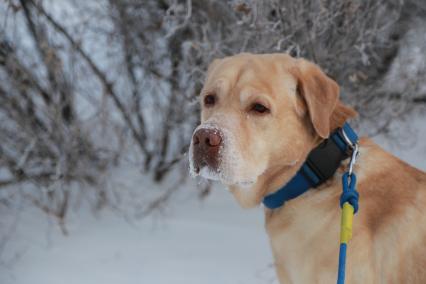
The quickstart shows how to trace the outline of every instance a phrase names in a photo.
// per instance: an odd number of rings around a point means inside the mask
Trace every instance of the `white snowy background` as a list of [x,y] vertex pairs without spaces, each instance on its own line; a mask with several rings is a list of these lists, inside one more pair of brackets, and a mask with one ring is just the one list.
[[[347,101],[361,111],[361,119],[354,123],[362,133],[373,133],[375,141],[392,153],[416,167],[426,171],[426,117],[424,109],[426,89],[425,79],[426,69],[426,18],[420,16],[426,9],[422,1],[400,1],[401,10],[389,12],[384,8],[386,1],[375,1],[374,13],[357,17],[342,31],[362,39],[351,48],[345,38],[329,48],[348,48],[346,57],[330,60],[329,53],[342,51],[323,50],[324,38],[305,38],[294,30],[304,25],[297,21],[304,17],[295,17],[295,22],[287,22],[286,9],[282,8],[283,18],[277,20],[277,1],[146,1],[143,9],[128,12],[130,28],[129,35],[136,37],[139,29],[147,33],[148,43],[134,41],[134,60],[142,49],[142,65],[133,66],[139,93],[145,100],[140,109],[133,109],[132,82],[126,74],[121,38],[117,33],[110,6],[135,2],[129,1],[64,1],[40,0],[48,12],[77,39],[93,61],[107,76],[127,112],[133,115],[139,111],[145,116],[149,138],[146,142],[147,152],[142,155],[116,105],[106,98],[105,87],[60,33],[30,5],[35,25],[42,28],[39,37],[46,34],[62,65],[64,77],[72,83],[76,117],[81,124],[74,127],[109,161],[100,172],[93,171],[100,182],[93,187],[83,183],[71,183],[72,199],[68,207],[64,226],[60,227],[57,216],[46,214],[25,197],[32,192],[45,203],[50,190],[61,192],[63,183],[55,175],[50,185],[39,188],[24,182],[0,188],[0,284],[108,284],[113,283],[196,284],[222,283],[226,284],[277,283],[267,236],[264,229],[262,208],[242,210],[223,186],[215,183],[209,194],[200,200],[200,194],[205,188],[204,182],[187,178],[186,153],[182,158],[179,149],[186,144],[197,118],[193,95],[210,59],[241,51],[291,52],[299,56],[316,57],[323,67],[340,78]],[[21,3],[29,1],[10,0],[0,4],[0,86],[17,95],[12,83],[21,83],[2,64],[11,58],[11,47],[15,48],[14,53],[36,76],[44,87],[49,89],[43,65],[22,14]],[[399,30],[397,51],[384,74],[370,85],[362,81],[369,76],[376,76],[372,70],[381,51],[371,52],[373,43],[381,46],[391,29]],[[334,34],[332,22],[313,21],[312,35]],[[153,182],[153,173],[162,170],[168,162],[173,167],[175,159],[182,159],[160,182]],[[293,5],[301,11],[321,20],[327,11],[318,14],[303,10],[309,1],[291,1],[285,5]],[[149,202],[168,193],[172,193],[149,214],[142,214]],[[0,134],[16,121],[3,120],[8,109],[0,104]],[[91,173],[92,161],[77,157],[82,166],[74,174]],[[0,179],[13,177],[13,171],[4,164],[0,154]],[[143,172],[144,154],[154,154],[151,168]],[[143,20],[156,21],[160,15],[164,17],[161,27],[155,30]],[[51,116],[42,103],[35,101],[44,120],[49,121]],[[152,13],[159,2],[168,4],[164,15]],[[172,142],[161,157],[159,146],[166,136]],[[175,59],[170,50],[181,56],[176,68],[178,78],[170,71]],[[22,162],[22,148],[12,140],[10,147],[16,146],[17,159]],[[171,86],[178,87],[179,99],[184,93],[188,98],[170,102],[176,94]],[[343,2],[335,1],[329,11],[340,12]],[[161,116],[172,109],[169,105],[178,107],[177,115],[166,117]],[[100,209],[95,205],[102,193],[108,197]],[[317,44],[317,54],[311,54],[306,42]],[[179,42],[178,52],[168,45],[171,40]],[[364,26],[364,19],[379,30],[373,31]],[[374,21],[386,14],[390,22]],[[62,164],[53,159],[59,176]],[[0,147],[10,142],[0,135]],[[363,113],[363,105],[376,110]],[[156,68],[154,78],[149,70],[152,65]],[[74,128],[70,127],[66,133],[72,137]],[[137,117],[131,117],[131,121],[138,127]],[[168,118],[175,123],[170,129]],[[187,28],[191,33],[181,32]]]

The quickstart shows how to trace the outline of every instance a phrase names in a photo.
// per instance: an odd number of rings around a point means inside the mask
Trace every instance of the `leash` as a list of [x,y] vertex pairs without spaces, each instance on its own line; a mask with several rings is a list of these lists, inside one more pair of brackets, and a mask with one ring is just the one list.
[[342,131],[346,141],[353,151],[349,165],[348,171],[343,174],[342,179],[342,189],[343,191],[340,198],[340,205],[342,209],[341,221],[340,238],[339,260],[338,271],[337,284],[344,284],[345,280],[346,252],[348,243],[352,237],[352,232],[353,216],[358,212],[358,206],[359,194],[356,190],[356,176],[353,170],[359,151],[358,142],[353,143],[348,139],[344,131]]

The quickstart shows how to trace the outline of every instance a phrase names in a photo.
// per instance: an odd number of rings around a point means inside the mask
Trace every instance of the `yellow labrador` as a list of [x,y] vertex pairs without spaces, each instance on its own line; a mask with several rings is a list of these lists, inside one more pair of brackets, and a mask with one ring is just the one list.
[[[357,115],[354,110],[340,102],[338,85],[323,73],[319,67],[303,59],[296,59],[284,54],[241,54],[216,60],[211,64],[200,99],[201,105],[201,124],[195,129],[190,149],[190,169],[192,174],[219,181],[227,185],[241,206],[247,208],[259,205],[264,197],[282,187],[296,174],[310,152],[348,119]],[[382,149],[367,138],[361,138],[360,143],[360,156],[355,168],[360,196],[360,211],[355,215],[353,238],[348,247],[346,283],[426,283],[426,174],[410,166]],[[265,209],[266,228],[269,235],[275,261],[276,270],[281,283],[336,283],[339,243],[340,215],[339,198],[342,190],[341,177],[348,165],[345,160],[333,176],[324,183],[275,209]]]

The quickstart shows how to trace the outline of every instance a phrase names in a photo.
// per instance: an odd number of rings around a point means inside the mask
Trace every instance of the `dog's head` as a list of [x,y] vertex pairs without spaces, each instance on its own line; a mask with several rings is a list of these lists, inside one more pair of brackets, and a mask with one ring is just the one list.
[[304,161],[309,151],[323,139],[328,137],[332,130],[342,125],[347,118],[355,115],[355,111],[339,103],[339,86],[321,71],[319,67],[303,59],[296,59],[284,54],[266,54],[260,55],[240,54],[235,56],[215,60],[211,65],[200,97],[201,109],[201,123],[194,131],[190,148],[190,170],[192,174],[219,181],[228,185],[243,207],[250,207],[259,203],[264,195],[275,190],[293,176]]

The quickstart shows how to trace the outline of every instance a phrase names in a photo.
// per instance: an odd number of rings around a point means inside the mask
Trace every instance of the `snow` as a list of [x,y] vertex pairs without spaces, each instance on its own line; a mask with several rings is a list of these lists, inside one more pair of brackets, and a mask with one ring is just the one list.
[[[144,219],[124,218],[112,210],[106,210],[96,213],[83,209],[73,210],[67,222],[68,236],[62,234],[54,221],[32,208],[26,208],[16,217],[19,221],[10,227],[1,226],[0,230],[10,230],[9,238],[6,248],[0,248],[0,283],[5,284],[60,284],[77,283],[81,284],[138,283],[186,283],[221,283],[226,284],[277,283],[267,236],[264,229],[262,208],[247,210],[240,209],[229,192],[219,185],[215,186],[206,200],[200,201],[194,197],[194,185],[190,183],[180,189],[167,209],[165,216],[154,216]],[[426,170],[426,127],[424,115],[408,122],[412,129],[407,134],[416,139],[418,143],[399,148],[381,136],[375,139],[387,149],[419,168]],[[135,173],[128,172],[122,177],[130,182],[126,186],[132,185],[131,179],[135,177]],[[142,184],[146,187],[153,187],[140,178],[132,184]]]
[[404,122],[394,122],[391,126],[391,131],[394,133],[398,133],[394,140],[387,137],[377,137],[373,140],[385,149],[401,159],[407,162],[413,166],[426,172],[426,114],[411,114]]
[[188,283],[273,283],[274,274],[267,236],[264,231],[262,208],[246,211],[239,208],[229,193],[221,188],[215,188],[205,202],[201,202],[182,190],[165,217],[154,217],[144,220],[134,220],[127,222],[121,217],[109,211],[104,211],[97,217],[88,212],[81,212],[68,221],[70,236],[63,236],[53,222],[49,223],[43,214],[29,210],[22,215],[19,225],[21,229],[19,238],[8,243],[9,250],[17,250],[22,255],[10,265],[0,265],[0,283],[30,283],[34,284],[65,283]]

